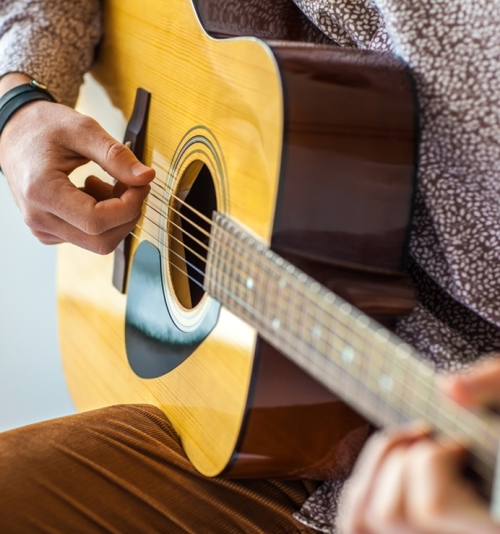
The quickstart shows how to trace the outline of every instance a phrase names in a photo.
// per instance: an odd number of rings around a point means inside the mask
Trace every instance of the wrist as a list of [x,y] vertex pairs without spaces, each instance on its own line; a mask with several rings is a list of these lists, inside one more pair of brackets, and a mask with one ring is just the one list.
[[48,91],[45,86],[23,74],[17,73],[9,73],[0,80],[0,156],[2,156],[5,137],[10,135],[15,131],[10,128],[19,116],[25,109],[35,103],[42,101],[54,103],[57,101],[54,98]]
[[22,85],[30,82],[31,78],[25,74],[19,73],[9,73],[5,75],[0,79],[0,98],[6,93],[10,90],[19,85]]
[[[48,101],[52,103],[58,103],[49,91],[46,86],[34,80],[30,80],[29,83],[23,83],[14,87],[7,91],[4,95],[0,97],[0,136],[9,120],[22,108],[33,102],[41,100]],[[20,82],[20,78],[8,78],[8,84]]]

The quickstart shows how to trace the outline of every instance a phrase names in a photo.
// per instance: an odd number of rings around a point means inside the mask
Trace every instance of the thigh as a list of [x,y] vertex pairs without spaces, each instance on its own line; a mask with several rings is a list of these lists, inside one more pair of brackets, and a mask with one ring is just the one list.
[[0,435],[0,531],[12,533],[48,532],[53,533],[188,533],[192,534],[267,533],[310,533],[314,532],[298,523],[291,517],[316,486],[306,481],[234,480],[202,477],[191,465],[182,451],[177,435],[161,411],[149,405],[120,405],[57,419],[13,430]]

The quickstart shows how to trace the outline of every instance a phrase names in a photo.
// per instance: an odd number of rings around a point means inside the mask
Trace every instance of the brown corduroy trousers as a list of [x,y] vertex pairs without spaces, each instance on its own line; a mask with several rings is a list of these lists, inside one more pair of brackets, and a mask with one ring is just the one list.
[[240,534],[255,533],[314,533],[293,519],[292,515],[316,487],[314,482],[299,481],[246,480],[242,481],[203,477],[191,465],[182,451],[177,435],[161,411],[149,405],[120,405],[39,423],[0,434],[0,533],[140,533]]

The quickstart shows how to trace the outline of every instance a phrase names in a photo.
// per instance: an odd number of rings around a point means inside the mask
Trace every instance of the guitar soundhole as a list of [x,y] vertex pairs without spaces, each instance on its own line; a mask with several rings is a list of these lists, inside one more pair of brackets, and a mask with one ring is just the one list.
[[[205,293],[203,286],[208,249],[212,214],[217,208],[216,193],[211,173],[204,163],[189,188],[178,192],[178,196],[184,199],[184,203],[176,203],[178,212],[175,223],[180,226],[174,234],[174,239],[171,238],[171,248],[178,254],[183,257],[184,261],[177,256],[176,266],[171,271],[175,294],[184,308],[191,309],[199,304]],[[183,243],[176,242],[176,238]],[[181,189],[184,185],[181,180]]]

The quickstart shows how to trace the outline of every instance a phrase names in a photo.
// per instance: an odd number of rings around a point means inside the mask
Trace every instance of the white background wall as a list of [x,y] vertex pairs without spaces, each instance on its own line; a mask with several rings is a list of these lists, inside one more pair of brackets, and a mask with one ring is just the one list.
[[[64,379],[58,344],[55,279],[56,273],[56,247],[48,247],[41,245],[24,224],[20,213],[14,202],[4,177],[0,174],[0,331],[0,431],[75,412]],[[123,117],[115,110],[111,110],[109,102],[103,92],[89,79],[80,93],[79,109],[93,115],[116,138],[121,139],[124,123]]]
[[57,335],[55,279],[56,248],[42,246],[24,224],[20,213],[13,199],[4,177],[0,174],[0,226],[2,233],[0,255],[0,431],[42,420],[75,412],[65,384],[60,359]]

